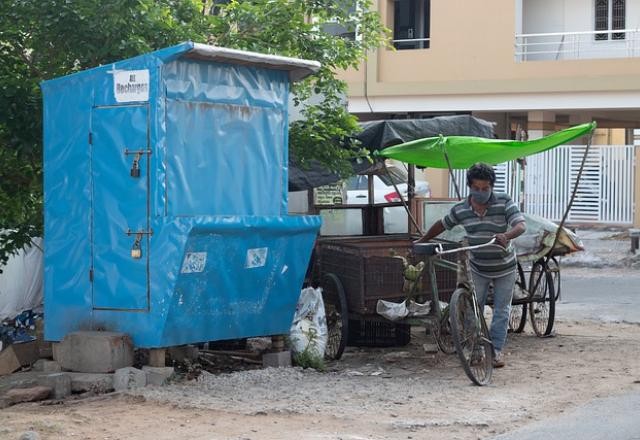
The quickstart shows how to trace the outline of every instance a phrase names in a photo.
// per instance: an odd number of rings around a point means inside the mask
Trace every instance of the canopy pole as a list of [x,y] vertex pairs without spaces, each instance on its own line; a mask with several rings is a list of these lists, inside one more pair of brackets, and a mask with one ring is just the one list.
[[458,200],[462,200],[461,194],[454,174],[453,175],[453,170],[447,153],[446,150],[444,142],[444,138],[440,134],[440,142],[444,157],[447,163],[449,173],[454,185],[454,186]]
[[582,158],[581,163],[572,192],[570,199],[562,218],[557,231],[554,241],[552,245],[547,253],[547,256],[552,253],[559,239],[560,234],[565,223],[569,213],[574,201],[584,168],[588,154],[591,145],[593,134],[593,129],[588,138],[584,153]]

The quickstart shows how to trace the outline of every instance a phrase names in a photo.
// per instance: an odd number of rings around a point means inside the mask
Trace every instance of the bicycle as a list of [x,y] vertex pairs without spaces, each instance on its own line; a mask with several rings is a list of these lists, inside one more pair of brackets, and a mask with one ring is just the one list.
[[[428,243],[415,245],[416,253],[430,255],[429,259],[434,263],[428,266],[433,268],[433,264],[448,267],[457,271],[457,287],[452,296],[448,308],[448,312],[451,336],[456,353],[462,364],[465,373],[473,383],[480,386],[487,385],[491,380],[493,368],[493,347],[483,312],[480,308],[473,283],[469,273],[467,251],[495,245],[495,238],[487,243],[475,246],[460,246],[456,243]],[[434,259],[453,252],[459,255],[457,263]]]

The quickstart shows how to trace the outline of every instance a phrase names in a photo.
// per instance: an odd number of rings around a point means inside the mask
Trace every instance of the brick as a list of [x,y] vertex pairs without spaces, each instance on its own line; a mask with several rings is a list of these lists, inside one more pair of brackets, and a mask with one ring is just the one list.
[[65,373],[55,373],[46,375],[40,377],[39,380],[40,385],[51,388],[52,390],[51,397],[55,399],[61,399],[66,397],[71,394],[71,378]]
[[171,367],[159,367],[143,366],[142,369],[146,375],[146,385],[151,385],[160,386],[165,385],[174,373],[174,369]]
[[144,371],[131,367],[128,367],[116,370],[113,379],[113,383],[115,391],[122,391],[134,388],[145,387],[147,375]]
[[273,353],[265,353],[263,356],[263,367],[275,367],[277,368],[282,367],[290,367],[292,364],[290,351],[280,351]]
[[133,364],[134,354],[133,345],[129,336],[123,333],[90,331],[80,331],[67,334],[61,343],[55,344],[53,350],[54,358],[64,370],[86,373],[110,373]]

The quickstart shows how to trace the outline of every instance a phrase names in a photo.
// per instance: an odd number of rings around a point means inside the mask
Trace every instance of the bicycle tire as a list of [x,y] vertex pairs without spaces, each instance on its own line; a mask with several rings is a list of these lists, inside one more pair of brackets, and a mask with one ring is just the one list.
[[456,351],[452,335],[451,325],[449,317],[449,305],[442,311],[442,315],[440,319],[438,328],[438,332],[436,336],[436,340],[437,344],[441,351],[447,354],[452,354]]
[[452,336],[458,357],[468,378],[476,385],[481,386],[490,384],[493,368],[493,350],[486,324],[481,314],[479,323],[474,313],[471,293],[466,288],[458,288],[452,296],[450,304],[450,319],[452,331]]
[[554,289],[553,277],[545,262],[540,260],[533,264],[530,276],[529,287],[531,295],[529,307],[530,320],[535,334],[539,337],[546,337],[550,335],[553,329],[555,314],[555,303],[556,297]]
[[[527,311],[528,307],[527,304],[512,304],[509,319],[509,331],[516,333],[521,333],[524,329],[527,318]],[[523,267],[518,262],[517,267],[517,279],[514,286],[514,296],[516,291],[526,292],[526,282]]]
[[325,309],[325,313],[327,324],[328,335],[325,353],[325,358],[329,360],[337,360],[341,358],[347,343],[349,322],[347,303],[344,288],[338,276],[332,273],[327,273],[323,276],[321,285],[322,289],[322,296]]
[[559,260],[554,256],[547,260],[547,265],[552,275],[556,301],[560,300],[561,290],[561,286],[560,267]]

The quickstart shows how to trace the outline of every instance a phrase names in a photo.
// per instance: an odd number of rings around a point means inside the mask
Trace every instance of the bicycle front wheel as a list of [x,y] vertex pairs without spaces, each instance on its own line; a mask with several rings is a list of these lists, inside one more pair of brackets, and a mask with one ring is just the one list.
[[453,294],[450,304],[450,319],[453,342],[458,356],[466,374],[473,383],[480,386],[490,384],[493,368],[493,354],[492,345],[484,318],[481,314],[476,315],[473,304],[472,295],[467,289],[459,288]]
[[455,348],[453,340],[449,313],[450,307],[448,306],[442,311],[442,315],[439,322],[438,332],[436,336],[436,341],[439,347],[444,353],[448,354],[452,354],[455,352]]

